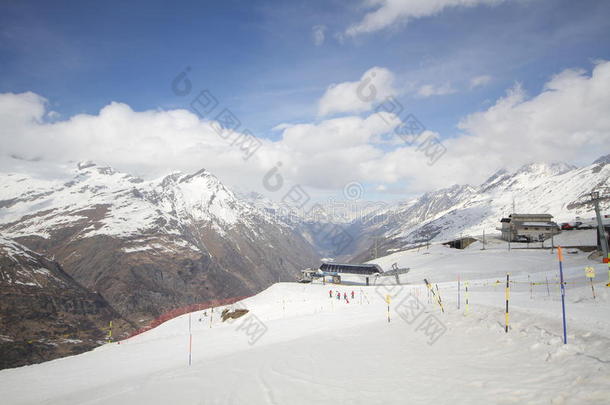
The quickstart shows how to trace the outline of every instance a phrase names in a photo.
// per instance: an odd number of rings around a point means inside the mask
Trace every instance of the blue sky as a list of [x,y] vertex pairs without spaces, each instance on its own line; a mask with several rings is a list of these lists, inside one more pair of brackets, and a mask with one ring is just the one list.
[[[597,61],[610,59],[610,1],[517,0],[466,7],[449,7],[429,15],[394,21],[381,29],[350,36],[346,31],[385,2],[380,0],[372,5],[356,1],[284,1],[86,2],[4,1],[0,6],[0,93],[34,92],[48,100],[47,108],[60,114],[55,120],[66,120],[79,113],[94,114],[113,101],[127,104],[136,111],[188,108],[189,99],[172,94],[170,81],[188,65],[194,89],[209,89],[223,105],[228,106],[257,137],[280,141],[283,132],[271,130],[278,124],[314,124],[343,114],[319,115],[318,102],[329,85],[356,80],[375,65],[393,72],[396,97],[429,129],[438,133],[441,139],[454,138],[464,131],[456,126],[466,116],[490,108],[518,82],[528,98],[537,96],[552,77],[567,69],[582,68],[589,74]],[[421,87],[446,88],[443,94],[422,97]],[[324,42],[314,43],[314,27],[323,27]],[[472,79],[484,76],[483,84],[472,88]],[[409,184],[401,179],[396,184]]]

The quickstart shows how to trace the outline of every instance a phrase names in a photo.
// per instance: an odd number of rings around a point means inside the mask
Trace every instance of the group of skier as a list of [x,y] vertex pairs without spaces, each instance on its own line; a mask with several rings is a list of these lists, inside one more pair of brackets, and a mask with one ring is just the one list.
[[[348,303],[349,303],[348,296],[347,292],[344,292],[343,295],[343,299]],[[336,291],[336,295],[335,295],[337,300],[341,300],[341,293],[338,291]],[[333,299],[334,294],[333,293],[333,289],[329,290],[329,298]],[[355,293],[352,289],[351,294],[351,299],[353,300],[355,296]]]

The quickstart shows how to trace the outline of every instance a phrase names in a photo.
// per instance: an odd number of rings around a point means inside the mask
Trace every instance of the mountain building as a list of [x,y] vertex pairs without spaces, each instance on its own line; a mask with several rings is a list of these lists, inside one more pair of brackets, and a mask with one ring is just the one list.
[[548,239],[553,235],[559,233],[559,229],[556,223],[552,221],[553,216],[549,214],[513,214],[501,219],[501,228],[496,228],[502,232],[502,239],[513,242],[516,241],[540,241]]

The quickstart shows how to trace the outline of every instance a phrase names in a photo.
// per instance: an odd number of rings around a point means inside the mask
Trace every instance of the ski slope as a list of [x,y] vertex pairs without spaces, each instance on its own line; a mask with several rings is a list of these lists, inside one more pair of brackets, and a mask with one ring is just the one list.
[[[556,257],[547,250],[509,250],[499,241],[482,250],[477,243],[462,251],[436,244],[427,249],[401,252],[375,260],[386,269],[395,262],[412,270],[401,278],[404,286],[386,285],[377,286],[279,283],[237,305],[249,308],[249,314],[230,323],[218,322],[219,308],[215,309],[212,321],[200,311],[174,319],[124,342],[108,344],[88,353],[31,366],[0,371],[0,390],[3,404],[365,404],[607,404],[610,397],[610,288],[605,287],[607,266],[590,262],[583,253],[565,254],[566,298],[568,345],[562,343],[561,302],[556,277],[558,265]],[[511,273],[510,332],[504,332],[505,273]],[[428,293],[423,277],[438,285],[445,313]],[[590,264],[597,269],[595,301],[583,268]],[[189,316],[192,330],[192,363],[189,367]],[[469,306],[466,314],[464,282],[469,281]],[[391,295],[390,323],[384,296]],[[439,322],[436,329],[426,327],[428,318]],[[461,277],[460,310],[456,279]],[[406,305],[415,303],[418,310],[406,311]],[[528,281],[545,282],[530,288]],[[342,298],[347,292],[349,303]]]

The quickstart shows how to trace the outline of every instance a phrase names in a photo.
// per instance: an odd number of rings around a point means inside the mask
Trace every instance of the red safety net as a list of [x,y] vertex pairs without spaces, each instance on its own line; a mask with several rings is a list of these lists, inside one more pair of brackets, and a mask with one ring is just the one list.
[[174,309],[163,314],[153,320],[146,326],[138,329],[130,334],[122,340],[126,340],[152,329],[171,319],[175,318],[188,313],[223,306],[230,305],[250,297],[252,296],[241,296],[239,297],[234,297],[223,299],[215,299],[202,303],[194,304]]

